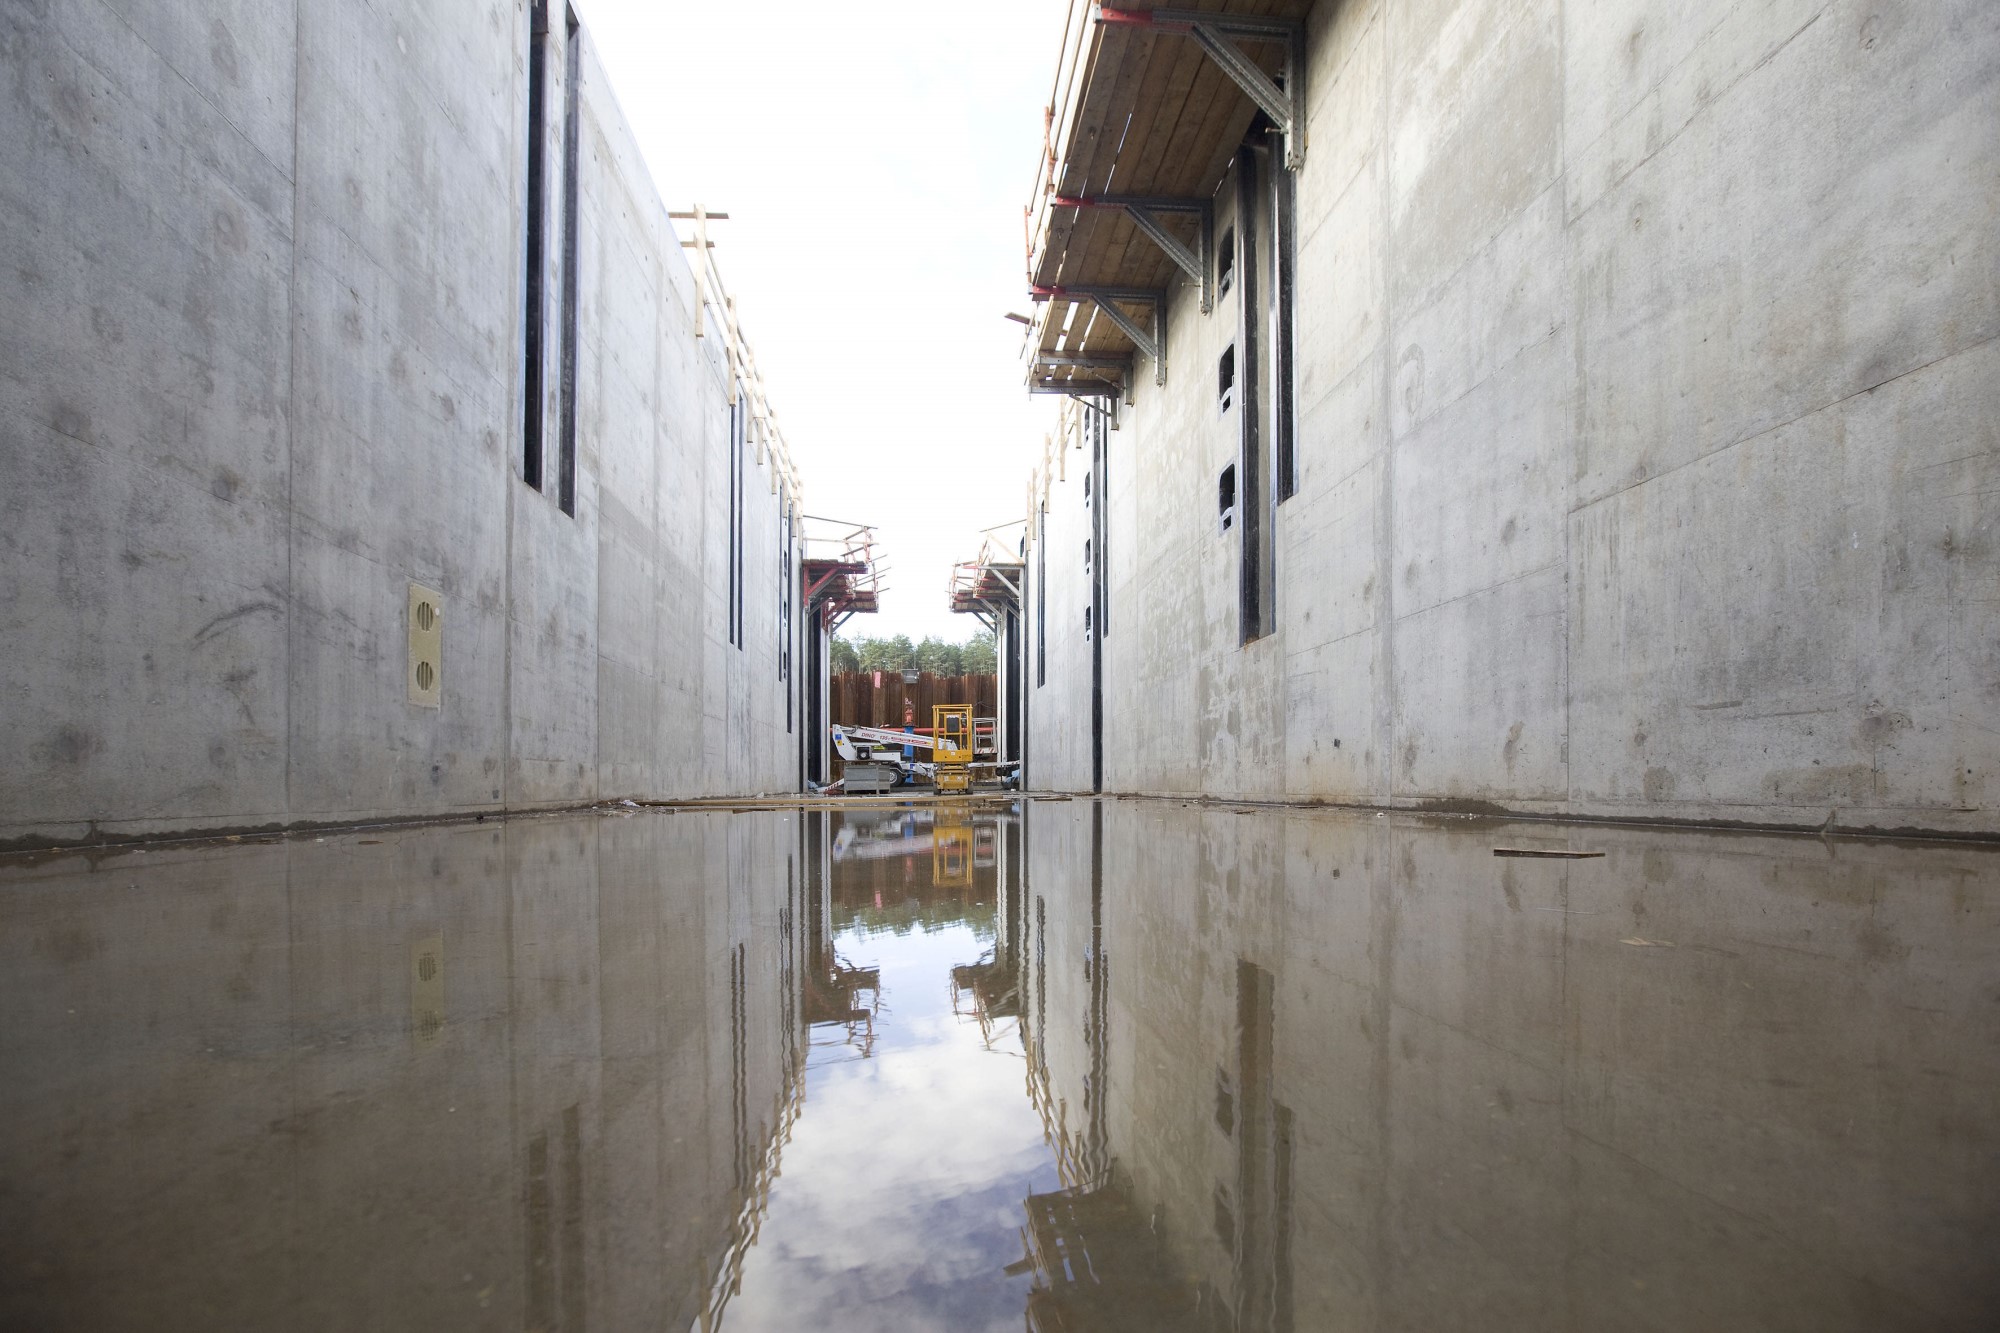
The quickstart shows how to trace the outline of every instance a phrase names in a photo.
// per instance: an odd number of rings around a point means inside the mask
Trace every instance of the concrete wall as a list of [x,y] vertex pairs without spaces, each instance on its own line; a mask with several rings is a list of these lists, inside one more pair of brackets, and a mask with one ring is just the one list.
[[[1143,362],[1112,446],[1106,788],[1722,821],[1987,832],[2000,829],[2000,634],[1994,484],[2000,454],[2000,20],[1983,0],[1900,7],[1808,0],[1744,6],[1542,0],[1322,0],[1310,18],[1309,145],[1297,186],[1299,492],[1275,507],[1275,627],[1239,646],[1236,543],[1215,533],[1214,484],[1237,439],[1215,408],[1214,363],[1235,325],[1233,294],[1204,319],[1186,282],[1172,296],[1166,388]],[[1071,748],[1081,717],[1069,643],[1078,633],[1079,457],[1069,453],[1066,479],[1049,486],[1049,683],[1031,699],[1033,785],[1086,788]],[[1216,198],[1224,227],[1235,189],[1225,181]]]
[[[786,733],[777,603],[782,507],[769,466],[747,464],[744,647],[728,642],[728,373],[717,337],[694,338],[694,282],[584,30],[580,69],[576,515],[522,482],[528,7],[513,3],[168,5],[154,0],[51,0],[10,6],[0,20],[9,132],[0,154],[0,618],[0,841],[441,814],[589,800],[793,789],[798,736]],[[407,587],[414,580],[444,594],[442,707],[413,707],[405,684]],[[550,274],[560,274],[564,60],[559,5],[549,67]],[[548,297],[553,365],[559,282]]]

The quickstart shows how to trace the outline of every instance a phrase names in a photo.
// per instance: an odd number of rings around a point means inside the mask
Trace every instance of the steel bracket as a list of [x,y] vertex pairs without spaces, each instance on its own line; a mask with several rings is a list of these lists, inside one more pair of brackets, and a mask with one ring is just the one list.
[[[1159,289],[1089,285],[1085,286],[1035,286],[1030,291],[1037,301],[1056,297],[1089,300],[1129,338],[1154,364],[1156,385],[1164,385],[1166,378],[1166,292]],[[1121,303],[1147,304],[1151,310],[1151,329],[1144,328]]]
[[[1214,257],[1213,212],[1210,200],[1108,194],[1093,196],[1055,196],[1052,203],[1060,207],[1112,209],[1123,211],[1141,233],[1154,242],[1177,266],[1198,284],[1202,314],[1211,313],[1213,302],[1212,261]],[[1164,224],[1162,214],[1193,218],[1197,226],[1196,245],[1192,248]]]
[[[1296,20],[1166,8],[1143,11],[1123,10],[1100,5],[1095,16],[1097,23],[1115,24],[1192,37],[1229,77],[1273,120],[1285,138],[1285,168],[1295,172],[1301,168],[1305,156],[1306,90],[1305,24]],[[1238,44],[1245,40],[1283,43],[1286,52],[1281,81],[1274,81]]]
[[1123,393],[1123,386],[1107,381],[1077,381],[1059,382],[1046,381],[1029,384],[1029,391],[1033,394],[1060,395],[1083,399],[1103,397],[1116,397]]

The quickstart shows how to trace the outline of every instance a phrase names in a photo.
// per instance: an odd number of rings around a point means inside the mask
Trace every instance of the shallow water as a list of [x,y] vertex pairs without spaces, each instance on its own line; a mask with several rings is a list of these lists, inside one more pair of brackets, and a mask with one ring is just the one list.
[[[0,1328],[1017,1329],[1978,1329],[2000,1320],[2000,853],[1993,849],[1075,800],[998,807],[585,815],[0,863]],[[1603,851],[1594,859],[1495,857],[1495,847]]]

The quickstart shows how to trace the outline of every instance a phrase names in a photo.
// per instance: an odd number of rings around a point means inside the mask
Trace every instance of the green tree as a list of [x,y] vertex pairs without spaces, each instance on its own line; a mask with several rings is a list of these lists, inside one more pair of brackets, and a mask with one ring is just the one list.
[[859,658],[859,669],[869,671],[905,670],[915,666],[915,648],[907,635],[898,635],[889,639],[866,638],[858,641],[856,645]]
[[831,646],[831,669],[836,672],[923,670],[942,676],[992,673],[997,669],[993,636],[978,633],[962,644],[951,644],[931,635],[915,645],[905,634],[888,638],[860,637],[852,640],[836,637]]
[[961,647],[961,673],[966,674],[991,674],[997,672],[997,656],[994,638],[991,634],[977,634]]
[[959,645],[949,644],[933,636],[927,637],[916,646],[915,661],[918,669],[943,676],[955,676],[963,674],[962,649]]

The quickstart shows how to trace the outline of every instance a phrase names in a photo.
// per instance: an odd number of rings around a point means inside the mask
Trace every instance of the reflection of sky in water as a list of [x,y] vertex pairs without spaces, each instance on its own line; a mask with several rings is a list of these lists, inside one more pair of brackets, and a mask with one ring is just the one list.
[[978,961],[993,941],[992,908],[982,908],[975,918],[906,933],[841,929],[834,938],[841,959],[857,967],[880,967],[881,992],[872,1059],[839,1042],[839,1027],[815,1029],[803,1113],[794,1129],[757,1243],[745,1258],[742,1290],[727,1306],[727,1329],[899,1330],[1018,1330],[1031,1277],[1002,1271],[1021,1257],[1022,1199],[1059,1184],[1039,1119],[1025,1093],[1023,1052],[1011,1020],[998,1020],[989,1052],[977,1024],[952,1012],[951,968]]

